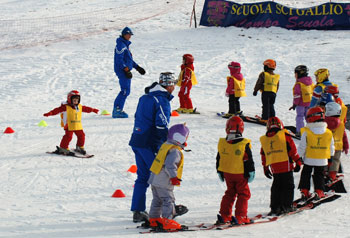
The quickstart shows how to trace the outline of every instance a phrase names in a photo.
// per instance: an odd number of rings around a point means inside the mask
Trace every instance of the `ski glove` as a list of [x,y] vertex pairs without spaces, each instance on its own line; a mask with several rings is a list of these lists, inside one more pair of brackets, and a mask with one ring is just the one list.
[[297,173],[298,172],[299,172],[301,168],[299,164],[296,164],[296,165],[293,171]]
[[171,184],[174,185],[180,185],[181,181],[181,180],[176,177],[172,177],[174,178],[170,178]]
[[142,67],[138,66],[137,65],[136,70],[142,75],[144,75],[146,72]]
[[91,111],[97,114],[99,111],[98,109],[94,109]]
[[270,167],[265,166],[267,167],[264,167],[264,173],[267,178],[272,179],[272,174],[269,168]]
[[219,171],[217,171],[218,176],[220,180],[220,181],[224,182],[225,181],[223,172]]
[[50,112],[43,114],[43,116],[47,117],[52,115],[52,113]]
[[132,78],[132,74],[128,67],[125,67],[124,70],[126,77],[126,78],[131,79]]
[[257,96],[257,92],[255,90],[253,93],[253,96]]
[[254,180],[255,176],[255,171],[251,171],[253,172],[249,172],[249,174],[248,183],[250,183]]
[[293,106],[290,107],[289,110],[295,110],[296,106],[294,103]]

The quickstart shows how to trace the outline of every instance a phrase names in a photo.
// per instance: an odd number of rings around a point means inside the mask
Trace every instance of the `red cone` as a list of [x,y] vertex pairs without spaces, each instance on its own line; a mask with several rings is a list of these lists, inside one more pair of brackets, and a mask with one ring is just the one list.
[[131,165],[129,169],[126,171],[132,173],[136,173],[137,171],[137,166],[135,165]]
[[11,127],[7,127],[4,132],[6,134],[10,134],[15,132]]
[[118,189],[113,193],[112,197],[120,198],[125,197],[125,195],[122,190]]
[[174,116],[179,116],[179,113],[175,110],[173,110],[171,114],[171,116],[176,117]]

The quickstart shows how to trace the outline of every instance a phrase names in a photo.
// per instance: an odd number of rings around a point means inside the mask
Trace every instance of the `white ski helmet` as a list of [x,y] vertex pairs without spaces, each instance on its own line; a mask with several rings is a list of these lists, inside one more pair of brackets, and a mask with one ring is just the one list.
[[341,105],[335,102],[328,102],[325,106],[325,116],[330,117],[339,117],[341,114]]

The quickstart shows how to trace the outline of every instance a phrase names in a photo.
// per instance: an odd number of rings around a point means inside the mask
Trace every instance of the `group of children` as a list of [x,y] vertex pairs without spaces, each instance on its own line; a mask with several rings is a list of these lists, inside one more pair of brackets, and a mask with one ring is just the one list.
[[[277,63],[273,60],[269,59],[264,61],[264,71],[260,74],[252,95],[256,96],[258,91],[262,91],[262,102],[263,106],[262,119],[266,121],[267,129],[266,134],[260,137],[261,147],[260,154],[265,176],[273,181],[271,188],[270,209],[269,215],[279,215],[293,210],[294,188],[295,189],[293,172],[299,172],[303,164],[298,187],[304,199],[310,198],[310,182],[312,172],[316,197],[320,198],[324,197],[325,183],[325,173],[331,180],[335,180],[340,164],[341,151],[348,153],[349,145],[345,129],[347,108],[339,97],[339,90],[337,86],[329,81],[329,71],[325,69],[320,69],[315,72],[317,84],[313,85],[306,66],[300,65],[295,68],[295,74],[296,82],[293,89],[293,105],[290,110],[295,109],[297,113],[296,122],[297,133],[301,134],[301,141],[297,150],[291,135],[284,128],[282,121],[275,115],[274,104],[279,85],[279,75],[274,73]],[[239,117],[242,113],[239,98],[245,96],[245,80],[241,72],[241,65],[237,62],[231,62],[228,66],[231,75],[227,77],[226,97],[229,97],[229,110],[228,114],[233,115],[226,121],[226,137],[219,139],[216,160],[216,169],[221,181],[226,182],[227,188],[221,201],[217,224],[233,223],[242,224],[251,222],[247,215],[248,207],[248,201],[251,195],[248,183],[253,182],[255,175],[255,168],[251,148],[251,140],[243,137],[244,127],[244,121]],[[160,227],[164,229],[180,229],[181,225],[174,220],[175,206],[174,186],[180,186],[184,162],[183,151],[190,131],[185,124],[176,124],[169,129],[167,140],[161,147],[150,169],[151,175],[148,182],[152,187],[153,198],[149,214],[149,226],[154,227]],[[98,109],[80,105],[80,92],[73,90],[67,94],[67,102],[43,115],[51,116],[61,113],[61,124],[65,131],[59,149],[59,153],[69,153],[69,144],[74,133],[78,136],[76,151],[85,154],[84,144],[85,138],[81,122],[82,112],[91,113],[98,113]],[[194,112],[190,96],[190,89],[197,83],[193,65],[194,57],[189,54],[184,54],[178,84],[181,88],[179,92],[180,104],[179,112],[186,113]],[[234,203],[235,207],[234,216],[232,211]],[[304,118],[307,123],[304,127]]]

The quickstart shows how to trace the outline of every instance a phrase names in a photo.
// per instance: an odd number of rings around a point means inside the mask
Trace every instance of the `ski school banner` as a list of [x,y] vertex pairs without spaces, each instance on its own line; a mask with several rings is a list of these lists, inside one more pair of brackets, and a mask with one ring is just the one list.
[[323,30],[350,30],[350,3],[333,3],[331,2],[312,7],[299,9],[287,7],[272,1],[244,4],[240,4],[233,2],[218,0],[206,0],[204,6],[200,22],[200,25],[207,26],[221,26],[225,27],[232,26],[248,28],[253,27],[269,27],[274,26],[297,30],[304,29],[308,30],[312,29]]

